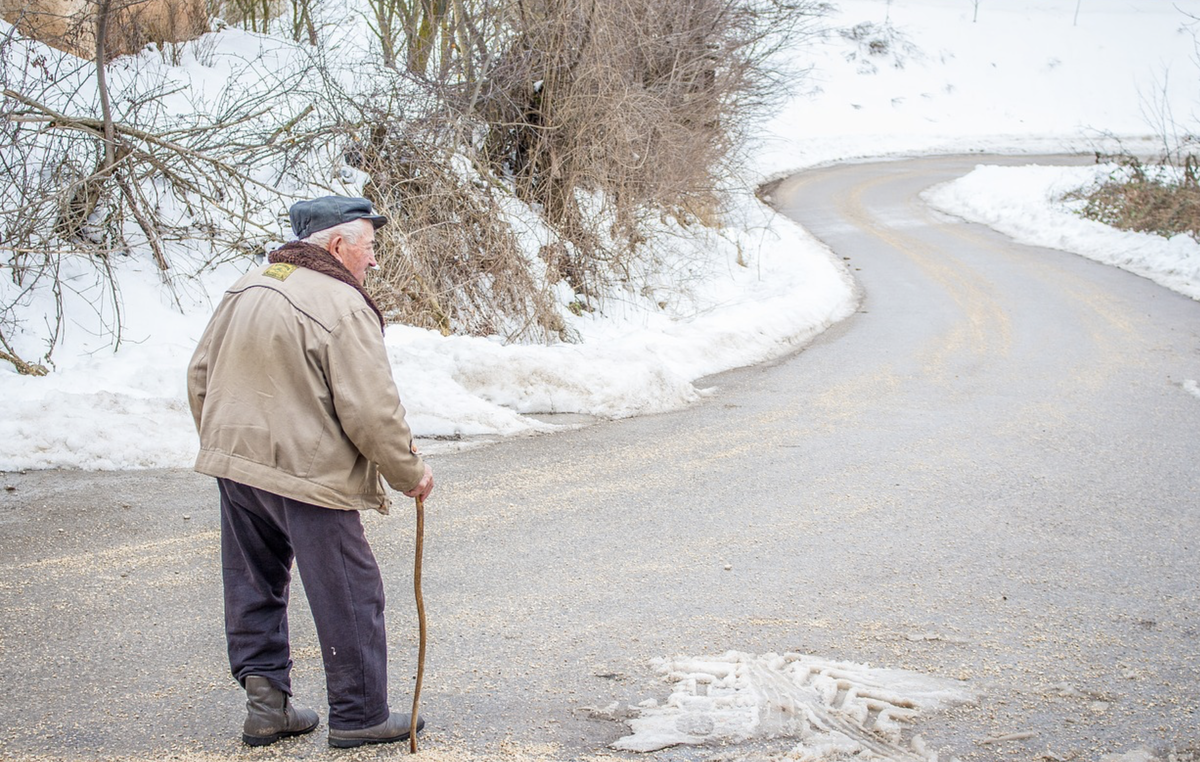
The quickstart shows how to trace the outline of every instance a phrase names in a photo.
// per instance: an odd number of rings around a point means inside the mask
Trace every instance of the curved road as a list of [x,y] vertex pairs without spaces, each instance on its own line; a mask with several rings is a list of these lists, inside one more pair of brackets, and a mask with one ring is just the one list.
[[[626,731],[609,713],[585,710],[668,695],[648,663],[656,656],[793,651],[964,680],[977,700],[922,717],[916,730],[943,759],[1094,759],[1138,749],[1200,753],[1200,401],[1183,384],[1200,378],[1200,304],[1134,276],[1066,253],[1019,246],[987,229],[934,215],[917,198],[922,189],[970,170],[978,156],[842,166],[806,172],[775,189],[776,202],[832,247],[862,286],[861,310],[785,361],[710,378],[717,391],[708,401],[678,413],[615,422],[436,457],[440,488],[428,508],[424,581],[432,638],[422,706],[431,723],[423,745],[432,759],[586,759]],[[333,754],[319,733],[252,753],[240,749],[241,693],[227,676],[221,637],[215,491],[209,480],[184,471],[6,474],[0,494],[0,759],[141,759],[378,758],[402,749]],[[366,521],[387,580],[394,705],[403,712],[415,654],[410,586],[411,522],[400,512]],[[292,621],[297,699],[323,709],[319,657],[298,582]],[[740,748],[667,750],[659,760],[764,759],[793,745],[783,740]]]

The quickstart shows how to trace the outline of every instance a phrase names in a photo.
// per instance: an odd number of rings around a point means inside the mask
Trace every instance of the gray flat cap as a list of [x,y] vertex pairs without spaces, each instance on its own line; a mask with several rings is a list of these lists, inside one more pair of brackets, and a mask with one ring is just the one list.
[[370,201],[361,197],[327,196],[295,203],[290,209],[289,215],[293,232],[299,239],[303,239],[319,231],[341,224],[359,219],[369,220],[377,230],[389,221],[387,217],[375,214]]

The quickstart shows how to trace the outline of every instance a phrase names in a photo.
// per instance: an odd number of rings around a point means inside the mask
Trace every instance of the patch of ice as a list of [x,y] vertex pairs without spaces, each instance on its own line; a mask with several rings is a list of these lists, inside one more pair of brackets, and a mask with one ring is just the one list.
[[828,661],[797,653],[755,655],[731,650],[722,656],[657,660],[654,666],[675,687],[663,705],[634,708],[638,715],[628,721],[633,733],[611,744],[614,749],[648,753],[672,746],[738,743],[757,738],[801,738],[789,757],[816,761],[846,754],[862,760],[935,762],[938,754],[927,751],[919,738],[904,738],[904,725],[922,713],[943,705],[970,701],[974,696],[958,681],[934,678],[907,671],[873,668],[858,663]]

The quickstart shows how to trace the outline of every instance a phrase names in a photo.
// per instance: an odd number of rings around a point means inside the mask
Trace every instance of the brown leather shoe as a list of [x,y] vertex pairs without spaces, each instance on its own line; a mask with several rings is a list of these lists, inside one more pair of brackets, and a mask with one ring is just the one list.
[[[328,742],[331,747],[340,748],[350,748],[370,744],[384,744],[407,740],[410,736],[411,715],[391,713],[386,721],[370,727],[356,730],[341,730],[330,727],[328,734]],[[425,725],[424,717],[417,715],[417,733],[421,731]]]
[[293,706],[288,695],[273,686],[264,676],[246,676],[245,687],[247,694],[247,715],[243,728],[243,741],[250,746],[266,746],[287,737],[309,733],[317,727],[320,719],[314,710]]

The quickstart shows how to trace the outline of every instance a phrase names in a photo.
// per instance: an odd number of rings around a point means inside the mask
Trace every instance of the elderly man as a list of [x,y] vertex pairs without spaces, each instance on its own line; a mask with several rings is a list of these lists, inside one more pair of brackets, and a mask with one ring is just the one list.
[[246,274],[226,292],[199,343],[188,372],[189,399],[201,442],[195,470],[217,478],[222,522],[221,540],[227,644],[232,674],[246,690],[248,700],[242,740],[255,747],[313,731],[319,722],[316,712],[292,705],[287,612],[291,565],[295,559],[314,617],[324,665],[329,711],[328,744],[341,748],[408,739],[410,716],[389,712],[383,586],[379,569],[364,533],[359,510],[374,509],[386,514],[389,503],[381,478],[407,496],[425,499],[433,488],[432,471],[416,453],[384,348],[382,314],[362,286],[367,267],[374,267],[374,231],[387,222],[366,199],[330,196],[294,204],[289,213],[297,239],[270,254],[269,264]]

